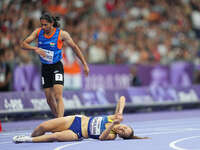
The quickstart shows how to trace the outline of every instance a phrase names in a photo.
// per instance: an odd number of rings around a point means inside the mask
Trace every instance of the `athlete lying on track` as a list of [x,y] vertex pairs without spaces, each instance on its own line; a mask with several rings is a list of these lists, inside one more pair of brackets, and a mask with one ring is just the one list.
[[[93,117],[89,117],[82,115],[77,115],[69,116],[58,118],[43,122],[34,130],[31,136],[17,136],[13,137],[13,142],[17,143],[34,142],[32,143],[41,142],[49,142],[58,141],[62,142],[67,141],[77,141],[77,140],[90,138],[102,140],[114,140],[117,136],[117,134],[120,138],[127,139],[147,139],[147,137],[142,137],[134,136],[134,132],[132,128],[126,125],[122,124],[121,123],[123,119],[123,112],[125,105],[125,97],[121,96],[119,101],[118,101],[114,115],[104,116]],[[51,132],[51,134],[44,134],[47,132]]]

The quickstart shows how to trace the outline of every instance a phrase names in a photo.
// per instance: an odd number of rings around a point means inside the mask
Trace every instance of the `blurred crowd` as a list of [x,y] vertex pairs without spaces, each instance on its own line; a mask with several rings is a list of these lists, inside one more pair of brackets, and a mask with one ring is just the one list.
[[[178,60],[183,60],[191,62],[197,65],[200,64],[200,46],[199,42],[200,36],[200,0],[0,0],[0,50],[5,52],[4,54],[5,58],[4,62],[8,62],[11,68],[16,64],[27,64],[38,63],[38,56],[33,52],[28,52],[20,49],[20,42],[36,28],[40,26],[40,17],[43,12],[48,12],[55,16],[60,16],[60,20],[61,28],[69,32],[73,39],[79,46],[83,52],[89,64],[154,64],[158,63],[165,64],[169,64]],[[34,45],[38,43],[31,43]]]
[[28,63],[37,62],[36,56],[32,53],[28,53],[20,49],[20,42],[36,28],[40,26],[39,19],[42,13],[49,12],[55,16],[60,16],[61,27],[69,32],[74,40],[82,49],[89,63],[106,63],[116,64],[127,63],[131,64],[140,63],[169,63],[177,59],[182,59],[199,63],[198,57],[200,55],[198,38],[200,38],[200,0],[167,0],[163,1],[157,0],[100,0],[102,1],[94,0],[9,0],[2,0],[0,3],[0,48],[6,50],[7,60],[16,59],[14,60],[20,63]]

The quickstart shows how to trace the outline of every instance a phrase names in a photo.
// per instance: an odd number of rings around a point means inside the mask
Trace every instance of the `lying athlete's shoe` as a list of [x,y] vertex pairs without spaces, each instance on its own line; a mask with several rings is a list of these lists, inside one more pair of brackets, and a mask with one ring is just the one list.
[[19,143],[32,142],[32,138],[29,136],[21,135],[19,136],[14,136],[13,139],[14,144],[15,143]]

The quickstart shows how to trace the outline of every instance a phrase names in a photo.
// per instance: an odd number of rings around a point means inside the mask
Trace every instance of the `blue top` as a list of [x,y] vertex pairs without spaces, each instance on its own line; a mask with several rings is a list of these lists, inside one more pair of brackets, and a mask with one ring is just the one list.
[[45,37],[44,35],[44,31],[42,28],[39,32],[38,37],[38,47],[45,51],[46,55],[45,57],[40,56],[40,59],[41,63],[46,64],[54,64],[61,60],[62,58],[62,50],[61,48],[59,49],[60,46],[58,46],[59,42],[58,40],[59,40],[60,29],[58,28],[54,28],[55,32],[51,34],[53,34],[53,35],[49,37]]
[[89,138],[99,139],[99,137],[106,128],[106,126],[105,128],[106,123],[110,122],[108,121],[108,117],[106,116],[104,117],[91,117],[88,124],[88,134]]

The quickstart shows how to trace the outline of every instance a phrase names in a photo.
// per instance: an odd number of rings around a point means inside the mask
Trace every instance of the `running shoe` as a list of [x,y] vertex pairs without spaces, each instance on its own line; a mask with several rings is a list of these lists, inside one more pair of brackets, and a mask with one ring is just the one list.
[[13,138],[13,142],[16,143],[20,143],[31,142],[31,138],[32,139],[30,136],[20,135],[18,136],[14,136]]

